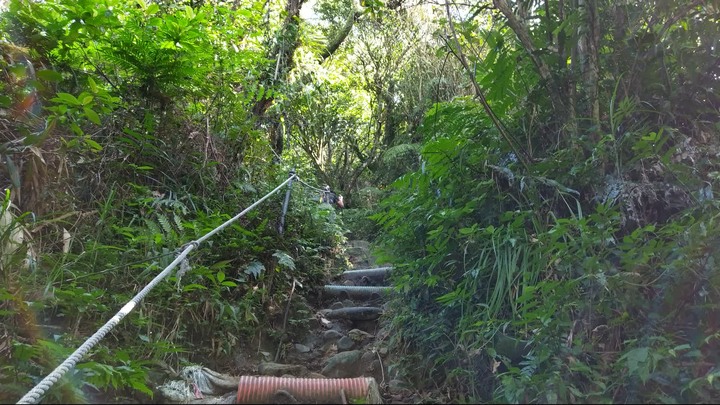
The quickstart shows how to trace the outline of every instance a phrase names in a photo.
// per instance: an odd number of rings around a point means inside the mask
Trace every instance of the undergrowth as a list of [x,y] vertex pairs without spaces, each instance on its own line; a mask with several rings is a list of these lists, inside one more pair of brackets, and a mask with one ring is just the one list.
[[[379,260],[394,263],[393,282],[399,295],[388,318],[393,332],[392,342],[405,377],[422,387],[439,387],[452,401],[543,402],[707,402],[718,396],[717,368],[719,276],[717,267],[718,201],[700,198],[668,213],[646,212],[649,195],[632,194],[624,180],[617,193],[598,187],[580,178],[553,173],[557,180],[548,177],[544,162],[536,163],[525,175],[487,124],[475,104],[460,100],[433,108],[426,119],[427,140],[422,148],[423,168],[397,179],[375,218],[383,229]],[[644,140],[654,135],[637,134],[633,150],[644,155],[643,164],[672,159],[672,153],[659,152]],[[583,160],[566,162],[569,173],[578,173],[595,166],[601,143]],[[691,178],[681,179],[685,190],[703,186]],[[548,157],[561,166],[564,159],[561,151]],[[468,129],[483,128],[479,137]]]

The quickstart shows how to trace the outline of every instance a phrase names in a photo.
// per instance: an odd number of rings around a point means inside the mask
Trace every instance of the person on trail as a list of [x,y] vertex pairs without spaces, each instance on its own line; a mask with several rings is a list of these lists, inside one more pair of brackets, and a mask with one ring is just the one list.
[[331,205],[335,204],[336,197],[335,193],[332,192],[329,185],[325,185],[323,189],[323,191],[320,198],[320,202],[322,203],[326,203]]
[[332,191],[328,185],[325,185],[321,194],[320,199],[320,203],[326,203],[331,205],[335,205],[339,208],[344,208],[344,201],[342,195],[337,195]]

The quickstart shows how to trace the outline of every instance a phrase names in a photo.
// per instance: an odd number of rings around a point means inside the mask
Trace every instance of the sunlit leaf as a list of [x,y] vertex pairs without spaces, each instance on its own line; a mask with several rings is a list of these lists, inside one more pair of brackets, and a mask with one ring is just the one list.
[[101,122],[99,117],[97,113],[88,107],[84,107],[83,110],[85,114],[85,115],[89,120],[97,125],[101,125]]
[[62,80],[62,76],[59,72],[52,70],[38,70],[36,73],[37,77],[44,80],[49,81],[53,81],[58,82]]

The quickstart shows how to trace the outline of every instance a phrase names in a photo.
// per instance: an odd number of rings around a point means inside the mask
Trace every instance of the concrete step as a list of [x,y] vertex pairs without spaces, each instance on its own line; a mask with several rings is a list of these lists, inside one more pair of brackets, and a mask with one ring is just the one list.
[[383,309],[379,307],[343,307],[345,308],[331,309],[325,309],[319,312],[328,319],[345,319],[353,321],[369,321],[378,319],[383,314]]
[[331,285],[325,285],[323,288],[323,293],[329,296],[335,297],[355,299],[374,299],[387,296],[391,293],[393,287],[369,286],[353,286]]
[[346,271],[341,274],[342,279],[351,280],[356,280],[365,277],[376,279],[378,278],[383,279],[387,277],[390,273],[393,267],[380,267],[378,268],[361,269],[351,270]]

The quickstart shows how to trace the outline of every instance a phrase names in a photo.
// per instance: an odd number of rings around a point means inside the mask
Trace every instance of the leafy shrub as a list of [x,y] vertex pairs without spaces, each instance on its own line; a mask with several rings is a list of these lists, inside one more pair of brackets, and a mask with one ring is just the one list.
[[[422,149],[422,169],[397,179],[375,218],[382,227],[381,259],[394,263],[393,283],[400,294],[392,310],[393,342],[399,353],[417,351],[420,355],[402,358],[408,377],[419,383],[426,379],[444,381],[449,391],[479,399],[513,403],[528,402],[708,401],[717,394],[715,369],[698,358],[715,358],[710,348],[717,344],[717,307],[713,285],[717,278],[716,253],[708,249],[716,240],[717,202],[711,201],[688,207],[679,214],[656,223],[628,221],[628,211],[616,200],[599,201],[580,199],[577,191],[542,175],[516,175],[517,166],[500,147],[475,106],[460,100],[431,109],[424,125],[428,137]],[[588,162],[578,162],[573,167],[587,167]],[[560,178],[582,184],[583,179]]]

